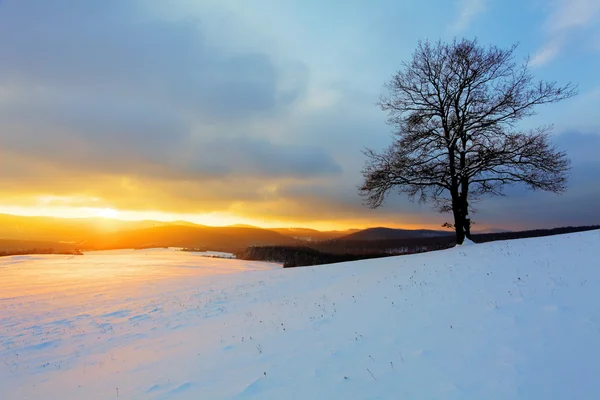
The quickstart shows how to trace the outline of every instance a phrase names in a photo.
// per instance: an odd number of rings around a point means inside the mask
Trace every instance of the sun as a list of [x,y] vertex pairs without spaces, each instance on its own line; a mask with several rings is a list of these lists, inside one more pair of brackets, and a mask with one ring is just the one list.
[[114,209],[109,208],[105,208],[97,211],[97,215],[98,217],[107,218],[117,218],[120,213],[120,212]]

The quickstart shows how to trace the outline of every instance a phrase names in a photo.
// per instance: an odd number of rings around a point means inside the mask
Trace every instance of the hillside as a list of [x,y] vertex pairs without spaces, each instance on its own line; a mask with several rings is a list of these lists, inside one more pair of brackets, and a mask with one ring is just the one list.
[[91,250],[160,247],[178,247],[195,248],[207,250],[233,252],[243,250],[250,246],[261,245],[297,245],[301,242],[294,239],[269,230],[255,228],[233,227],[173,226],[160,226],[149,228],[113,232],[96,236],[80,244],[81,249]]
[[277,232],[286,236],[292,237],[299,240],[308,241],[324,241],[339,238],[355,232],[360,231],[355,229],[340,231],[336,230],[330,231],[320,231],[312,229],[302,228],[271,228],[270,230]]
[[[375,240],[347,240],[343,238],[322,242],[312,243],[309,245],[314,249],[325,253],[342,254],[366,255],[379,254],[397,255],[404,254],[411,254],[428,251],[445,249],[452,247],[456,244],[454,234],[445,234],[447,235]],[[547,236],[600,229],[600,225],[592,225],[590,226],[564,227],[548,229],[541,229],[511,232],[483,233],[477,233],[473,234],[473,240],[477,243],[511,239],[518,239]]]
[[[309,228],[288,227],[284,228],[265,228],[267,229],[295,239],[312,242],[317,241],[324,241],[338,238],[360,231],[359,229],[321,231]],[[236,227],[257,228],[257,227],[245,224],[235,224],[228,227]]]
[[55,248],[79,248],[89,250],[176,246],[205,248],[209,250],[239,251],[253,245],[294,245],[299,244],[298,240],[273,231],[254,227],[241,226],[229,227],[210,227],[183,221],[168,222],[154,221],[127,221],[99,218],[68,219],[64,218],[17,216],[0,213],[0,239],[4,240],[4,244],[0,242],[8,251],[13,248],[20,249],[30,244],[38,248],[43,245]]
[[[144,221],[128,221],[100,218],[81,218],[77,219],[45,217],[35,217],[0,214],[0,239],[57,242],[68,242],[78,246],[82,243],[92,244],[93,248],[108,248],[111,244],[119,248],[124,248],[118,241],[123,241],[127,247],[134,243],[141,246],[155,242],[158,246],[168,243],[200,244],[199,242],[227,247],[229,251],[237,250],[243,244],[293,245],[298,241],[323,241],[343,236],[356,230],[340,231],[327,231],[323,232],[311,229],[297,228],[286,228],[264,229],[248,225],[240,224],[224,227],[211,227],[184,221],[165,222],[148,220]],[[167,239],[160,231],[171,232],[175,235],[173,241]],[[193,235],[189,240],[182,237],[187,232]],[[225,238],[231,238],[230,246],[226,246]],[[193,229],[180,229],[175,227],[184,227]],[[250,236],[252,234],[256,236],[253,240]],[[151,228],[165,228],[155,230]]]
[[365,241],[388,240],[423,238],[446,236],[452,236],[454,232],[448,231],[441,231],[421,229],[416,230],[398,229],[382,227],[378,227],[374,228],[369,228],[343,236],[336,238],[336,240],[345,241]]
[[474,399],[600,399],[600,324],[597,299],[600,288],[600,230],[582,233],[463,246],[431,253],[287,270],[268,264],[201,258],[177,251],[117,252],[70,258],[21,257],[7,260],[0,270],[0,279],[6,285],[2,297],[6,317],[1,319],[0,380],[3,396],[13,400],[30,399],[133,398],[156,399]]

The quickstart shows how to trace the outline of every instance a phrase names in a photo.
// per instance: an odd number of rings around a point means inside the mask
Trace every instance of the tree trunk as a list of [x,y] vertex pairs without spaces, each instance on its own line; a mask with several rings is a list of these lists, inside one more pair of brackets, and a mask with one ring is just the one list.
[[468,202],[465,194],[462,199],[462,205],[461,209],[463,217],[463,226],[465,237],[471,240],[471,219],[470,221]]
[[466,199],[460,194],[452,203],[452,209],[454,217],[454,225],[456,233],[456,238],[457,244],[463,244],[465,238],[471,239],[471,224],[470,217],[468,214],[468,203]]
[[471,232],[470,228],[471,224],[469,213],[468,199],[469,181],[467,175],[463,173],[466,167],[466,158],[467,138],[461,127],[461,132],[463,132],[461,136],[462,151],[460,153],[460,167],[461,171],[460,188],[458,199],[459,209],[459,213],[461,217],[463,234],[463,242],[465,237],[471,241]]
[[465,223],[463,215],[461,211],[460,200],[457,198],[452,201],[452,207],[454,219],[454,226],[456,234],[456,241],[459,245],[463,243],[465,238],[465,228],[464,230]]
[[456,220],[455,222],[456,240],[457,244],[463,244],[465,237],[465,232],[462,223],[458,223]]
[[465,237],[471,240],[471,221],[469,216],[468,213],[467,214],[464,219],[464,229]]

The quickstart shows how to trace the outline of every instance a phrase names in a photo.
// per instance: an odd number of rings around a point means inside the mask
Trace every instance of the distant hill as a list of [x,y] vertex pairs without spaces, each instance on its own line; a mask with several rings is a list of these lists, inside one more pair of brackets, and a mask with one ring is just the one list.
[[206,225],[203,225],[194,223],[187,221],[177,220],[179,221],[166,222],[162,222],[152,221],[150,222],[155,222],[159,224],[154,226],[169,226],[174,225],[183,226],[202,227],[206,227]]
[[[289,228],[264,228],[298,240],[307,241],[322,241],[334,239],[360,231],[359,229],[340,230],[322,231],[306,228],[301,228],[293,227]],[[262,229],[255,226],[244,224],[234,224],[227,227],[249,228]]]
[[474,235],[477,234],[482,234],[501,233],[507,233],[512,232],[512,231],[500,228],[487,228],[489,229],[476,230],[478,229],[473,229],[472,232]]
[[413,230],[399,229],[380,227],[370,228],[336,238],[336,240],[343,241],[369,241],[390,240],[405,239],[424,238],[448,236],[454,235],[454,232],[448,231],[424,230],[426,229]]
[[320,231],[312,229],[302,228],[271,228],[270,230],[299,240],[308,241],[324,241],[334,239],[348,235],[359,231],[358,229],[354,229],[342,231]]
[[165,222],[148,220],[140,221],[129,221],[101,218],[61,218],[37,216],[21,216],[0,214],[0,239],[19,241],[34,241],[52,243],[68,243],[72,246],[89,249],[136,248],[152,246],[161,247],[167,246],[205,248],[210,250],[227,249],[238,249],[254,245],[294,245],[302,241],[323,241],[346,235],[355,231],[338,231],[322,232],[312,229],[294,228],[265,229],[241,224],[225,227],[211,227],[184,221]]
[[251,246],[268,245],[298,245],[302,242],[297,240],[266,229],[237,227],[177,226],[161,226],[148,228],[113,232],[95,236],[79,245],[80,249],[89,250],[128,248],[168,247],[181,247],[230,252],[237,252]]
[[227,226],[229,228],[247,228],[262,229],[260,228],[252,225],[244,224],[236,224]]
[[[347,240],[339,239],[321,242],[307,243],[300,246],[291,247],[281,246],[272,246],[254,247],[238,254],[238,258],[257,260],[280,262],[284,263],[288,266],[314,265],[358,259],[419,253],[429,251],[445,249],[456,245],[455,237],[452,233],[441,236],[419,237],[377,240]],[[546,236],[600,229],[600,226],[582,226],[578,227],[567,227],[513,232],[474,234],[473,238],[476,243],[481,243],[498,240],[504,240]]]

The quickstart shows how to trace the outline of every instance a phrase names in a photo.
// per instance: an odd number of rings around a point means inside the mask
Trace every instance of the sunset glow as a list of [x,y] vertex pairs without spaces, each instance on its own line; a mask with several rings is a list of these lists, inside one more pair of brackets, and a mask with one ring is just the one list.
[[439,225],[419,223],[407,218],[407,223],[385,222],[385,221],[353,219],[347,220],[284,220],[261,218],[251,218],[230,213],[196,213],[192,214],[149,211],[127,211],[108,208],[101,209],[90,207],[30,207],[6,206],[0,208],[0,214],[7,214],[29,216],[46,216],[62,218],[102,218],[126,221],[133,221],[150,220],[166,222],[179,221],[185,221],[201,225],[214,226],[248,225],[263,228],[283,228],[302,227],[320,230],[335,230],[358,229],[379,226],[384,226],[407,229],[417,229],[421,228],[438,229]]
[[[374,226],[438,228],[451,217],[393,193],[379,210],[367,209],[357,192],[366,159],[361,152],[366,148],[380,150],[389,144],[392,129],[375,103],[385,90],[383,85],[411,54],[420,38],[449,40],[454,36],[478,37],[482,44],[506,47],[519,42],[518,60],[529,54],[540,78],[579,84],[579,96],[558,105],[541,108],[532,125],[555,124],[553,142],[573,160],[569,190],[560,198],[533,192],[478,202],[472,221],[479,227],[515,229],[587,224],[600,218],[597,204],[600,194],[596,171],[600,166],[600,120],[596,111],[600,100],[599,66],[597,8],[576,8],[584,17],[560,22],[566,13],[558,5],[545,5],[543,14],[524,8],[510,12],[527,22],[507,31],[496,13],[499,3],[468,12],[461,9],[472,2],[446,2],[436,11],[411,2],[385,2],[373,7],[359,1],[346,5],[294,2],[225,5],[220,2],[108,2],[100,14],[86,3],[58,6],[51,2],[0,2],[0,51],[7,56],[0,67],[0,213],[78,218],[181,220],[216,226],[247,224],[263,227],[300,226],[321,229],[342,229]],[[430,17],[416,22],[423,11]],[[567,45],[567,38],[580,38]]]
[[600,399],[600,315],[598,305],[600,273],[600,0],[303,1],[299,0],[0,0],[0,400],[197,399],[537,399],[555,398]]
[[104,208],[106,209],[99,210],[97,213],[97,216],[105,218],[117,218],[120,214],[120,212],[116,210],[108,208]]

